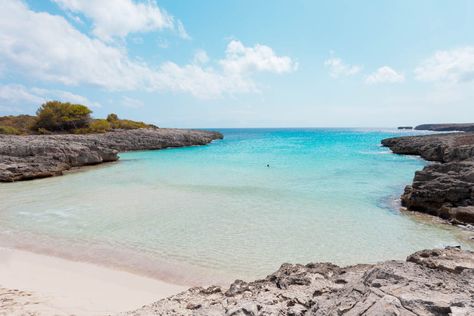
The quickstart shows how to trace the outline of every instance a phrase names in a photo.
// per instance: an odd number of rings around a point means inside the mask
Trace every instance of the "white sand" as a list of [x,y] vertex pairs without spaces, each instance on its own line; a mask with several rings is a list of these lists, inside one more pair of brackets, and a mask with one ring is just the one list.
[[[181,292],[187,288],[125,272],[81,262],[70,261],[54,257],[40,255],[24,251],[4,248],[0,248],[0,315],[23,314],[27,311],[41,315],[62,314],[87,315],[103,315],[135,309],[164,297]],[[24,292],[12,291],[16,289]]]

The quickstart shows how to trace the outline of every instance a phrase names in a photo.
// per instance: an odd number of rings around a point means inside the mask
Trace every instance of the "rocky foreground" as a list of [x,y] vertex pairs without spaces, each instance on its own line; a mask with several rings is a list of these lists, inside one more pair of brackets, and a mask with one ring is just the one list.
[[413,211],[417,211],[441,217],[457,224],[474,224],[474,133],[454,133],[450,134],[442,134],[391,138],[383,140],[382,144],[390,148],[396,154],[418,155],[429,161],[439,162],[425,166],[423,170],[416,172],[412,185],[407,186],[401,198],[402,205]]
[[197,130],[167,129],[157,128],[146,128],[148,129],[118,130],[102,134],[72,135],[32,135],[24,136],[0,135],[0,182],[8,182],[33,179],[61,175],[67,170],[72,168],[119,160],[118,152],[140,150],[148,150],[208,144],[213,140],[223,138],[222,133]]
[[123,315],[249,315],[365,315],[369,316],[398,315],[474,315],[474,253],[454,248],[420,251],[408,257],[406,261],[389,261],[372,265],[360,265],[341,267],[328,263],[313,263],[305,265],[283,264],[279,270],[263,279],[247,283],[238,279],[228,288],[213,286],[206,288],[193,288],[174,296],[159,301]]

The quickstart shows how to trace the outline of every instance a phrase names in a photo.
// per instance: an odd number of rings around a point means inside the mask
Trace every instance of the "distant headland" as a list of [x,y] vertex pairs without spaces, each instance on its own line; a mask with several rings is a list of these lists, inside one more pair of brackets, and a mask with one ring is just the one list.
[[0,182],[10,182],[62,175],[64,171],[77,167],[119,160],[118,152],[140,150],[147,150],[208,144],[213,140],[223,138],[222,133],[198,130],[168,129],[159,128],[154,125],[129,120],[119,119],[116,114],[109,114],[107,119],[93,119],[90,115],[93,111],[82,105],[53,101],[43,104],[38,110],[36,116],[23,115],[0,117]]
[[474,132],[474,123],[444,123],[442,124],[425,124],[419,125],[415,127],[415,130],[421,130],[440,131],[459,131],[470,132]]

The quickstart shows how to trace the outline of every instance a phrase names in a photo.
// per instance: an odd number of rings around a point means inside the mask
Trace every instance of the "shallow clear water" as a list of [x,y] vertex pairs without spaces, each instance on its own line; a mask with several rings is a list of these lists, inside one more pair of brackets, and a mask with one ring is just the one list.
[[282,262],[330,261],[341,264],[369,262],[403,257],[416,250],[453,244],[466,245],[456,229],[427,220],[421,221],[399,212],[396,201],[404,186],[411,182],[414,171],[423,168],[424,162],[419,158],[391,154],[388,149],[380,147],[380,140],[401,133],[387,130],[311,129],[222,129],[226,139],[205,146],[141,152],[123,153],[119,162],[92,168],[62,177],[0,185],[0,243],[84,260],[100,262],[154,275],[171,280],[190,283],[260,277],[275,270]]

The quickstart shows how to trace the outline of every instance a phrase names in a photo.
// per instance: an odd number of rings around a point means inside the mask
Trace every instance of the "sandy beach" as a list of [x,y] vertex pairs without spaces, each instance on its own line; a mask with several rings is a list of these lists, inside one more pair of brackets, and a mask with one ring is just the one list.
[[131,273],[94,265],[89,263],[76,262],[14,249],[0,248],[0,315],[106,315],[138,308],[145,304],[184,291],[186,287],[170,284],[157,280],[136,275]]

